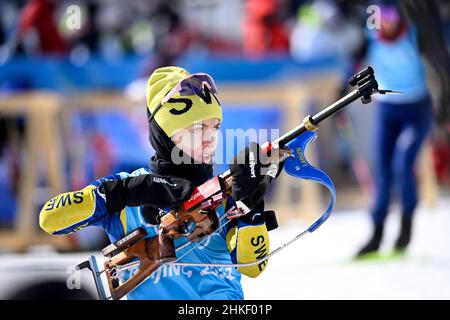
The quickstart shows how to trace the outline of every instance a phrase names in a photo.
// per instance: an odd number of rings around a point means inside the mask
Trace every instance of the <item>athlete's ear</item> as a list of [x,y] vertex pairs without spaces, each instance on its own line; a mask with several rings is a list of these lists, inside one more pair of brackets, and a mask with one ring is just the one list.
[[171,137],[172,142],[176,145],[176,144],[180,143],[180,142],[182,138],[182,137],[183,136],[179,135],[176,134]]

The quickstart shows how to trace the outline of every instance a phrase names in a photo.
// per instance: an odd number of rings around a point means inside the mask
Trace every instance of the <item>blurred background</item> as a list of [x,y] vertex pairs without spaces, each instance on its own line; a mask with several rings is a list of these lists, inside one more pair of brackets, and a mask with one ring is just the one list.
[[[0,5],[0,267],[5,283],[0,285],[0,298],[96,298],[92,280],[87,273],[82,290],[67,290],[68,269],[108,244],[102,229],[88,228],[66,237],[49,236],[39,229],[38,216],[43,204],[58,193],[81,189],[95,179],[122,171],[130,172],[147,165],[153,151],[148,141],[145,95],[146,80],[153,70],[161,66],[178,65],[192,72],[208,72],[217,83],[224,114],[222,133],[227,129],[279,129],[280,135],[300,123],[304,116],[317,112],[345,94],[348,76],[367,65],[367,58],[358,54],[377,11],[371,7],[393,4],[408,13],[408,25],[416,24],[420,48],[431,48],[425,55],[426,79],[435,110],[432,127],[419,153],[415,169],[419,199],[411,244],[405,256],[360,262],[353,260],[353,255],[370,234],[370,209],[374,200],[374,149],[372,144],[376,102],[364,105],[357,101],[339,116],[324,122],[318,131],[318,138],[308,149],[310,162],[328,173],[336,185],[337,203],[331,218],[319,230],[272,259],[266,272],[256,279],[243,279],[246,297],[252,299],[409,299],[450,299],[450,192],[449,85],[450,3],[446,1],[428,1],[433,10],[420,8],[420,1],[220,0],[105,0],[67,1],[45,0],[13,1],[1,0]],[[270,234],[273,248],[305,229],[326,208],[329,197],[326,190],[310,182],[294,180],[283,174],[271,191],[267,207],[276,210],[280,227]],[[399,192],[395,187],[382,251],[389,252],[400,225],[400,208],[395,200]],[[216,174],[226,170],[227,164],[217,163]],[[233,155],[225,152],[227,163]],[[406,63],[405,74],[412,64]]]

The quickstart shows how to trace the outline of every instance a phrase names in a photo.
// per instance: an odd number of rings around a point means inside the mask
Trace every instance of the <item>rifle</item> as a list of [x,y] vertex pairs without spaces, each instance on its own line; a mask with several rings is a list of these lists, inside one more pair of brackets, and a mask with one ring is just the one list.
[[[87,260],[78,265],[79,269],[88,268],[92,272],[100,299],[120,299],[131,291],[164,264],[173,264],[177,262],[176,252],[181,247],[175,248],[174,240],[185,237],[189,240],[183,247],[193,242],[197,242],[206,236],[212,234],[219,227],[220,222],[215,211],[231,194],[232,186],[232,176],[229,169],[220,175],[216,176],[194,189],[191,197],[180,206],[161,217],[158,235],[149,238],[146,229],[141,227],[134,230],[116,242],[103,249],[102,253],[107,259],[104,263],[104,270],[100,272],[94,255]],[[372,68],[368,67],[351,78],[349,82],[351,86],[358,86],[353,91],[313,116],[309,115],[305,117],[302,123],[274,141],[264,143],[261,147],[262,153],[274,157],[279,162],[283,162],[293,155],[295,150],[289,149],[289,143],[307,131],[315,131],[321,122],[356,100],[360,98],[363,104],[371,103],[371,95],[375,93],[383,94],[390,93],[398,93],[391,90],[380,90]],[[131,267],[140,267],[125,283],[120,283],[117,271]],[[305,231],[311,232],[318,228],[328,217],[334,203],[334,187],[332,188],[333,200],[325,214]],[[111,297],[106,296],[101,277],[101,273],[105,273]],[[245,214],[236,209],[226,213],[229,220]],[[271,211],[264,212],[272,219],[272,226],[268,230],[272,229],[276,223],[275,213]],[[274,252],[260,260],[267,260]],[[256,263],[238,264],[242,266]],[[303,233],[297,236],[294,240],[300,237]],[[274,251],[280,251],[281,247]]]

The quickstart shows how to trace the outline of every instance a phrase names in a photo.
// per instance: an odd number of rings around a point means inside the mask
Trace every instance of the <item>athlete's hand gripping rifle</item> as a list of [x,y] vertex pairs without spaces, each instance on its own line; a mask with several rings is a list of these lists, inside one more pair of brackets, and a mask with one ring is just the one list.
[[[105,272],[112,299],[120,299],[132,290],[165,263],[176,261],[176,250],[173,241],[184,236],[191,242],[195,242],[214,232],[219,227],[219,221],[215,210],[231,195],[232,177],[229,170],[215,177],[194,189],[191,197],[178,208],[172,210],[160,219],[159,235],[148,238],[145,228],[137,228],[121,239],[102,250],[103,255],[108,258],[104,264],[104,271],[100,272],[93,256],[88,260],[79,265],[80,268],[89,268],[93,273],[100,299],[106,299],[100,275]],[[360,98],[364,104],[371,102],[371,95],[375,93],[395,93],[390,90],[379,90],[372,67],[369,67],[351,78],[349,84],[357,88],[339,100],[317,114],[313,116],[308,115],[299,126],[294,128],[273,142],[267,142],[261,146],[262,152],[268,155],[271,160],[281,162],[291,156],[291,151],[285,145],[306,131],[315,131],[321,122],[349,104]],[[125,282],[121,284],[117,273],[123,267],[132,264],[140,269]],[[239,213],[235,215],[229,214],[228,219],[241,215]]]

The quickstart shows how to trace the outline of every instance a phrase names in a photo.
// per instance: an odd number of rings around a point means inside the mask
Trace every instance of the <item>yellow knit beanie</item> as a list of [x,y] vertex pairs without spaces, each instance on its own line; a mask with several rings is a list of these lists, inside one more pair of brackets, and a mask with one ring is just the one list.
[[[170,139],[176,132],[189,126],[197,122],[212,118],[218,118],[221,122],[222,118],[222,111],[220,105],[216,99],[212,96],[209,104],[203,99],[197,95],[187,96],[182,96],[177,92],[169,101],[164,103],[160,109],[155,114],[154,119]],[[152,114],[159,105],[161,101],[167,94],[172,89],[183,79],[191,74],[183,68],[170,66],[157,69],[151,75],[148,81],[146,90],[147,108]],[[184,99],[190,100],[192,104],[187,104]]]

